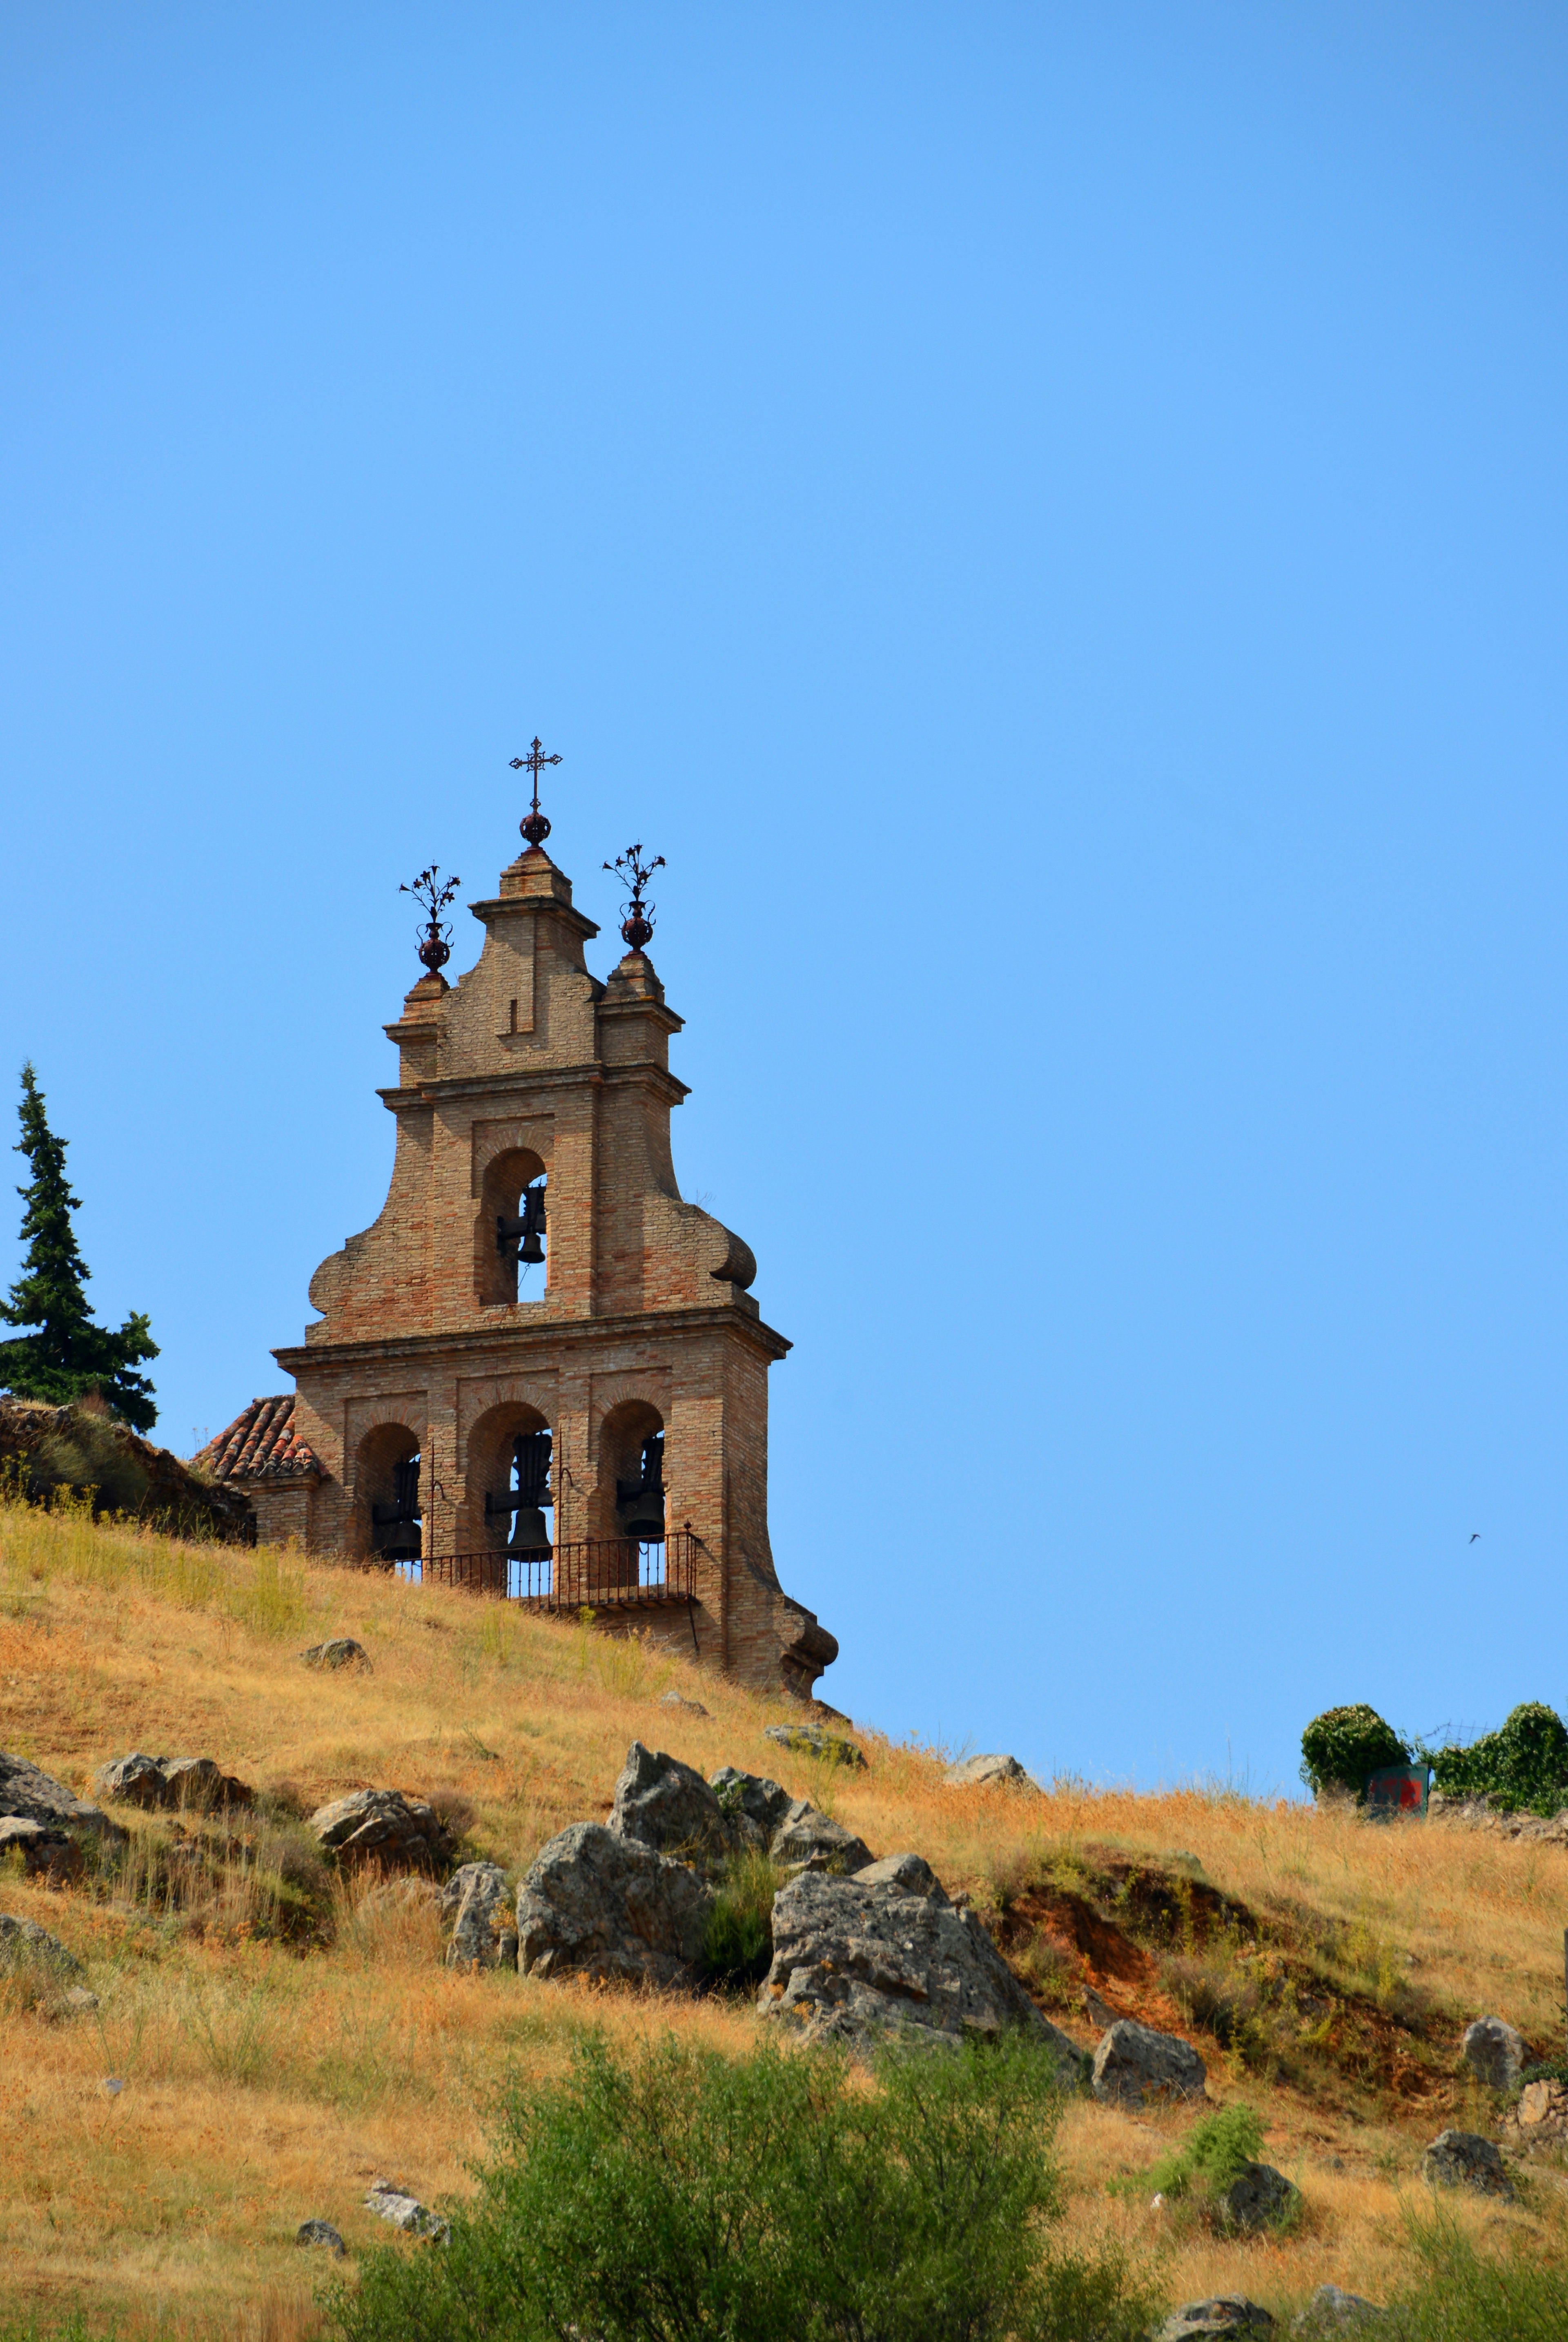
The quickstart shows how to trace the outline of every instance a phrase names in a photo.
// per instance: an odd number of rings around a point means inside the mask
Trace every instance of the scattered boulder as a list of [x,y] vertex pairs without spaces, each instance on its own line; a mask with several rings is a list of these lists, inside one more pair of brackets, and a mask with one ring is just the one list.
[[9,1816],[0,1818],[0,1857],[9,1852],[20,1853],[26,1877],[38,1877],[54,1886],[63,1886],[79,1880],[85,1870],[85,1858],[78,1842],[65,1829],[50,1827],[32,1819]]
[[455,1920],[446,1956],[447,1965],[463,1968],[516,1967],[517,1938],[504,1871],[496,1864],[483,1861],[461,1865],[447,1883],[439,1900],[442,1916]]
[[948,1768],[945,1777],[948,1785],[988,1787],[1011,1786],[1035,1789],[1039,1787],[1014,1756],[1004,1754],[976,1754],[961,1760]]
[[1514,2192],[1496,2146],[1481,2136],[1450,2128],[1442,2132],[1424,2152],[1421,2167],[1423,2177],[1434,2186],[1462,2187],[1512,2201]]
[[854,1744],[817,1726],[790,1724],[764,1726],[764,1736],[790,1751],[853,1768],[865,1769],[865,1760],[863,1751]]
[[1474,2077],[1493,2090],[1508,2093],[1517,2087],[1525,2059],[1525,2044],[1520,2034],[1502,2018],[1487,2016],[1470,2024],[1462,2039],[1462,2055]]
[[421,2236],[444,2243],[450,2240],[450,2223],[431,2212],[417,2198],[394,2183],[384,2178],[375,2178],[365,2199],[365,2207],[405,2233]]
[[1386,2317],[1386,2310],[1332,2284],[1321,2285],[1293,2323],[1293,2332],[1303,2337],[1327,2337],[1342,2331],[1344,2327]]
[[303,2247],[322,2247],[328,2248],[338,2257],[345,2257],[346,2248],[339,2232],[327,2221],[312,2218],[301,2224],[295,2237],[296,2245]]
[[102,1796],[147,1810],[161,1809],[208,1811],[251,1805],[255,1796],[250,1787],[235,1777],[225,1775],[211,1757],[165,1758],[135,1752],[100,1767],[94,1777],[94,1788]]
[[36,1974],[45,1972],[54,1982],[63,1985],[69,1979],[79,1979],[84,1973],[81,1964],[65,1946],[33,1921],[0,1913],[0,1974],[12,1974],[30,1968]]
[[688,1698],[673,1689],[664,1695],[660,1704],[664,1706],[679,1710],[698,1717],[708,1717],[709,1712],[700,1702]]
[[594,1823],[577,1823],[560,1833],[544,1846],[519,1887],[516,1907],[519,1972],[545,1978],[565,1976],[669,1987],[690,1986],[698,1976],[712,1897],[694,1870],[636,1839]]
[[394,1790],[371,1789],[351,1792],[318,1808],[308,1824],[323,1848],[335,1852],[341,1860],[373,1859],[389,1867],[436,1870],[444,1868],[450,1854],[449,1839],[432,1807]]
[[1118,2019],[1104,2036],[1094,2056],[1092,2090],[1097,2100],[1138,2109],[1154,2101],[1203,2097],[1206,2083],[1206,2068],[1198,2052],[1181,2038],[1159,2032],[1129,2019]]
[[710,1777],[709,1784],[733,1832],[759,1846],[766,1846],[794,1803],[788,1791],[774,1781],[724,1766]]
[[48,1827],[91,1833],[105,1838],[123,1839],[127,1833],[99,1807],[83,1801],[63,1785],[24,1758],[0,1751],[0,1817],[34,1820]]
[[757,1999],[762,2016],[797,2027],[804,2039],[840,2041],[859,2054],[890,2034],[956,2041],[968,2032],[1021,2027],[1054,2053],[1064,2087],[1081,2079],[1084,2059],[1069,2037],[1046,2022],[1003,1961],[984,1927],[972,1912],[955,1908],[921,1857],[892,1856],[854,1878],[834,1878],[819,1870],[804,1870],[778,1891],[773,1911],[774,1958]]
[[788,1871],[825,1871],[840,1877],[856,1876],[875,1861],[872,1852],[862,1839],[803,1799],[792,1802],[772,1837],[769,1851],[777,1866]]
[[1225,2226],[1253,2233],[1279,2226],[1301,2202],[1300,2190],[1275,2168],[1261,2162],[1249,2162],[1219,2198],[1220,2214]]
[[1525,2084],[1516,2104],[1505,2119],[1506,2127],[1516,2135],[1522,2145],[1542,2144],[1568,2137],[1568,2086],[1548,2077]]
[[297,1655],[302,1662],[312,1667],[335,1671],[349,1667],[356,1671],[372,1671],[372,1663],[368,1653],[361,1643],[351,1637],[336,1637],[310,1647]]
[[611,1831],[659,1851],[692,1859],[721,1860],[734,1844],[733,1837],[714,1791],[696,1770],[666,1753],[648,1750],[640,1741],[634,1741],[615,1786],[608,1826]]
[[1268,2312],[1243,2296],[1213,2297],[1180,2307],[1158,2328],[1155,2342],[1196,2342],[1196,2337],[1219,2335],[1263,2335],[1273,2330],[1273,2320]]

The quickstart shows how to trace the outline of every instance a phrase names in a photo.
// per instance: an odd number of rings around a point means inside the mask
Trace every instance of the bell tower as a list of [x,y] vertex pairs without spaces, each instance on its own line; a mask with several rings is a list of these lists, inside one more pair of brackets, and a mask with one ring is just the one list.
[[413,887],[428,915],[419,952],[425,969],[386,1033],[400,1053],[397,1083],[380,1093],[397,1126],[392,1181],[380,1217],[316,1269],[309,1296],[319,1316],[301,1345],[274,1353],[297,1384],[290,1435],[313,1474],[288,1486],[305,1542],[314,1548],[563,1609],[590,1606],[606,1626],[642,1626],[752,1685],[807,1696],[837,1643],[778,1583],[767,1527],[767,1369],[789,1349],[750,1296],[756,1263],[744,1240],[680,1195],[671,1156],[670,1115],[687,1091],[669,1067],[669,1040],[683,1028],[646,953],[654,916],[640,845],[613,865],[628,888],[623,957],[604,982],[587,972],[584,947],[599,931],[573,904],[571,884],[546,854],[537,784],[549,757],[537,742],[516,765],[534,776],[524,850],[472,912],[485,932],[477,964],[449,986],[446,910],[457,884],[425,871]]

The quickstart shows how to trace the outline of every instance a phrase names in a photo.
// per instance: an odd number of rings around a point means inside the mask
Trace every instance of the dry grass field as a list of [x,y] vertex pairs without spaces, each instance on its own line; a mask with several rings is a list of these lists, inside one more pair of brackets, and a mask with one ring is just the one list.
[[[943,1752],[862,1735],[868,1771],[825,1774],[760,1737],[787,1710],[704,1676],[674,1653],[454,1595],[312,1566],[293,1556],[202,1548],[13,1505],[0,1508],[0,1745],[83,1789],[98,1763],[128,1751],[210,1756],[269,1796],[244,1831],[192,1824],[204,1860],[180,1867],[178,1823],[131,1816],[135,1856],[115,1877],[58,1891],[0,1870],[0,1909],[41,1922],[85,1962],[97,2013],[66,2015],[0,1981],[0,2316],[56,2320],[73,2307],[125,2335],[308,2337],[321,2270],[292,2241],[303,2218],[328,2218],[355,2247],[389,2234],[361,2205],[369,2179],[385,2173],[431,2201],[459,2197],[507,2078],[557,2067],[589,2024],[625,2039],[671,2029],[738,2052],[755,2034],[745,1997],[648,1998],[445,1970],[432,1891],[414,1882],[350,1886],[313,1866],[295,1817],[351,1787],[443,1796],[469,1854],[520,1867],[565,1822],[604,1815],[628,1743],[637,1736],[710,1772],[725,1761],[772,1773],[855,1828],[879,1855],[914,1847],[984,1910],[1011,1960],[1054,2018],[1090,2047],[1084,1983],[1118,2012],[1183,2030],[1208,2060],[1211,2098],[1259,2110],[1270,2159],[1301,2184],[1305,2212],[1291,2233],[1263,2242],[1226,2241],[1189,2213],[1107,2184],[1144,2170],[1190,2127],[1189,2113],[1134,2117],[1079,2101],[1061,2127],[1072,2228],[1121,2236],[1170,2298],[1242,2289],[1282,2314],[1326,2279],[1379,2299],[1406,2273],[1420,2149],[1447,2122],[1493,2129],[1496,2114],[1459,2075],[1458,2036],[1475,2014],[1504,2015],[1543,2053],[1559,2045],[1568,1856],[1553,1847],[1216,1793],[1134,1796],[1060,1781],[1046,1796],[944,1787]],[[1533,2164],[1513,2207],[1466,2200],[1456,2215],[1487,2250],[1568,2257],[1568,2179],[1548,2161]],[[375,1672],[323,1676],[298,1664],[300,1646],[341,1633],[363,1641]],[[672,1687],[708,1706],[705,1719],[659,1705]]]

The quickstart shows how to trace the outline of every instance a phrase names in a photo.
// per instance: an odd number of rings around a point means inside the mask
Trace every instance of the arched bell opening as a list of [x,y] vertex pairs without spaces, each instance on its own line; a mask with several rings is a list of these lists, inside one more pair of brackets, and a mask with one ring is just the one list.
[[476,1296],[483,1305],[508,1304],[542,1297],[548,1286],[548,1233],[546,1215],[545,1167],[542,1159],[529,1149],[508,1149],[491,1159],[483,1175],[475,1241]]
[[489,1409],[474,1426],[468,1440],[464,1548],[491,1556],[490,1579],[512,1595],[544,1595],[551,1590],[551,1566],[554,1536],[554,1480],[552,1431],[541,1411],[521,1403],[505,1403]]
[[421,1444],[418,1435],[407,1425],[394,1423],[376,1426],[364,1436],[356,1452],[355,1483],[355,1541],[359,1555],[414,1581],[422,1576],[424,1529],[421,1487]]
[[662,1557],[649,1549],[662,1547],[666,1533],[664,1419],[658,1409],[646,1401],[627,1400],[609,1410],[599,1427],[596,1481],[591,1503],[593,1535],[625,1542],[627,1549],[617,1564],[615,1575],[629,1584],[662,1574]]

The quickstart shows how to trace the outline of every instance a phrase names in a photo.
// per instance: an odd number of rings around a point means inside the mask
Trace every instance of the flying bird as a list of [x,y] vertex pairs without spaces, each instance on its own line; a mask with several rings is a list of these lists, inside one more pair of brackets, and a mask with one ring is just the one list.
[[1480,1538],[1481,1533],[1476,1532],[1470,1535],[1469,1542],[1475,1542]]

